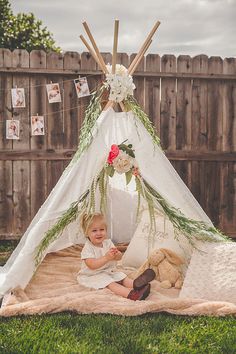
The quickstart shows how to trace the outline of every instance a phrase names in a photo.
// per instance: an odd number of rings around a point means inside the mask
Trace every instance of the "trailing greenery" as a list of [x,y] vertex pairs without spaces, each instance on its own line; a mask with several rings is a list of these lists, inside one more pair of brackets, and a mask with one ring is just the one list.
[[45,252],[51,243],[57,239],[61,234],[65,228],[67,226],[78,218],[85,213],[89,215],[95,212],[96,208],[96,191],[98,186],[101,193],[100,208],[101,212],[105,212],[106,208],[107,184],[107,177],[105,172],[105,168],[103,168],[93,179],[89,189],[79,197],[78,201],[74,201],[66,211],[62,215],[57,221],[45,234],[42,240],[36,249],[35,262],[36,267],[40,264]]
[[100,209],[101,213],[105,214],[107,207],[107,193],[108,179],[108,175],[105,168],[103,168],[97,180],[97,184],[99,189],[100,195]]
[[36,249],[35,262],[36,267],[39,265],[44,255],[44,253],[52,242],[56,240],[61,234],[67,225],[74,221],[85,211],[88,206],[89,202],[94,203],[90,200],[93,198],[93,194],[91,194],[90,189],[80,196],[79,200],[71,203],[70,207],[66,210],[54,225],[46,232],[44,237]]
[[177,239],[179,234],[185,236],[188,241],[194,246],[194,239],[211,242],[216,242],[229,241],[229,238],[223,234],[218,230],[214,226],[210,227],[204,222],[195,220],[188,218],[178,209],[172,206],[155,190],[143,179],[139,175],[136,178],[136,183],[138,191],[145,198],[148,203],[149,207],[149,211],[151,222],[151,229],[154,225],[155,228],[155,203],[158,203],[162,208],[165,214],[171,222],[176,232]]
[[50,353],[71,354],[75,353],[92,354],[187,354],[236,354],[236,319],[232,316],[218,318],[202,316],[198,317],[176,316],[162,313],[150,314],[134,317],[129,317],[106,315],[81,315],[70,313],[62,313],[53,315],[21,316],[10,318],[0,318],[1,329],[0,334],[0,354],[26,353],[37,354]]
[[11,50],[18,49],[26,49],[27,51],[31,51],[34,49],[40,50],[61,52],[61,48],[57,47],[51,33],[48,31],[47,27],[42,27],[42,21],[36,19],[33,13],[25,14],[27,13],[20,13],[16,15],[13,14],[9,0],[0,0],[0,48],[7,48]]
[[136,100],[133,96],[129,96],[125,102],[125,107],[129,110],[131,110],[135,115],[142,123],[150,135],[151,135],[153,142],[161,148],[160,138],[159,138],[157,134],[154,126],[150,120],[148,116],[141,108]]
[[85,112],[85,116],[80,132],[80,139],[78,149],[73,158],[71,162],[71,164],[72,164],[78,160],[84,151],[88,148],[92,141],[93,137],[92,133],[94,126],[102,111],[101,102],[101,97],[105,89],[104,85],[92,94],[92,97],[88,106]]
[[68,210],[60,217],[56,224],[51,227],[46,233],[43,239],[39,245],[36,249],[36,254],[35,261],[36,267],[39,265],[43,256],[45,251],[53,241],[55,241],[62,232],[63,232],[64,228],[76,219],[78,214],[78,203],[80,202],[75,202],[73,203],[72,203]]

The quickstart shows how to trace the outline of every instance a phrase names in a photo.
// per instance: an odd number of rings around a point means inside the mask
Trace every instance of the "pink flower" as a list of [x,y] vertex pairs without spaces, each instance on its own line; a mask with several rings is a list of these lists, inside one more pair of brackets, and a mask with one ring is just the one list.
[[113,144],[111,147],[111,151],[109,153],[108,158],[107,160],[108,164],[112,164],[114,159],[118,156],[120,151],[118,145]]

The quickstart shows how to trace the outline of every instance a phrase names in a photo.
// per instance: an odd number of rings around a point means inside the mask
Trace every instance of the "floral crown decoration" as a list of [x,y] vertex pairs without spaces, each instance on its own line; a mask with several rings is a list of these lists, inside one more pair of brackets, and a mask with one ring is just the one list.
[[128,70],[122,65],[120,64],[116,64],[116,69],[115,74],[112,74],[112,68],[110,64],[107,65],[108,74],[106,74],[106,80],[104,84],[104,85],[109,91],[109,100],[111,101],[118,102],[118,103],[123,101],[127,99],[129,96],[133,96],[133,92],[136,87],[134,85],[132,76],[128,74]]

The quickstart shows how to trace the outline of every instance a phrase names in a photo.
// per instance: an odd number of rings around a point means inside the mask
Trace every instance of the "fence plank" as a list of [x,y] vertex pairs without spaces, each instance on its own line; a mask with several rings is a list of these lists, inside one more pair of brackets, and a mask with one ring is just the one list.
[[[14,206],[13,203],[12,172],[12,161],[0,161],[0,233],[10,233],[14,232],[12,222]],[[6,149],[12,150],[12,140],[6,140],[6,120],[12,118],[11,101],[12,75],[7,73],[0,76],[0,129],[1,133],[0,140],[0,149],[4,151]],[[12,54],[10,50],[0,48],[0,67],[12,67]]]
[[127,53],[123,53],[119,52],[117,54],[117,64],[119,64],[124,65],[127,69],[129,66],[129,57]]
[[[191,146],[191,111],[192,110],[191,103],[191,99],[192,97],[191,92],[191,88],[192,84],[190,79],[177,79],[177,101],[176,124],[176,149],[185,150],[189,150]],[[183,73],[192,73],[192,60],[190,56],[182,55],[177,58],[177,71]]]
[[[86,70],[90,70],[95,72],[98,68],[96,63],[92,56],[88,53],[84,51],[81,55],[81,69]],[[79,100],[80,107],[79,110],[79,130],[82,124],[86,108],[87,108],[90,98],[90,96],[86,97],[84,97]],[[88,75],[87,78],[90,91],[90,92],[94,92],[101,84],[101,76],[98,80],[97,76],[92,75]]]
[[[47,141],[46,137],[47,131],[47,116],[45,115],[47,106],[47,100],[45,87],[46,83],[46,79],[44,75],[40,76],[39,75],[31,77],[30,82],[31,89],[30,90],[30,116],[37,115],[44,115],[45,129],[45,136],[31,136],[30,142],[32,150],[40,150],[44,151],[47,147]],[[31,220],[45,200],[47,196],[47,165],[46,161],[38,161],[32,160],[31,163],[30,175],[31,175],[30,181],[31,213]],[[30,68],[37,68],[46,69],[46,53],[43,51],[35,50],[30,53]]]
[[[193,150],[207,151],[207,141],[208,137],[207,126],[207,80],[200,80],[194,79],[192,85],[192,130],[191,132],[192,136],[191,140],[192,142],[192,146]],[[198,55],[192,59],[192,69],[194,73],[208,73],[208,57],[205,55]]]
[[[78,77],[75,76],[75,78],[65,77],[64,88],[64,110],[65,110],[63,118],[64,118],[64,145],[63,143],[64,148],[73,149],[77,147],[78,141],[79,108],[79,103],[81,99],[78,98],[75,88],[74,79]],[[64,69],[72,68],[76,70],[79,70],[81,66],[81,62],[80,55],[75,52],[67,52],[64,56]]]
[[[222,114],[223,110],[222,103],[223,88],[220,81],[208,82],[207,92],[208,102],[207,118],[208,144],[208,150],[213,151],[217,151],[221,150],[222,146]],[[208,61],[208,72],[210,76],[213,73],[223,73],[223,60],[219,57],[210,57]]]
[[[199,153],[207,151],[207,84],[207,80],[202,80],[194,79],[192,82],[192,97],[191,120],[191,143],[192,151],[199,151]],[[204,210],[206,211],[207,204],[206,199],[205,170],[206,165],[205,162],[191,162],[191,189],[195,197],[198,201]],[[208,57],[205,55],[197,55],[192,60],[192,69],[193,73],[206,74],[208,71]]]
[[[63,114],[62,112],[64,108],[63,91],[63,82],[64,78],[57,76],[48,77],[47,83],[60,83],[61,102],[55,103],[47,103],[47,148],[58,149],[63,149],[64,135],[64,129]],[[47,193],[49,193],[56,183],[63,169],[63,161],[47,161]],[[52,69],[58,69],[63,70],[63,55],[61,54],[51,52],[47,56],[47,68]],[[55,177],[55,180],[52,179]]]
[[[145,110],[148,115],[156,128],[158,136],[160,136],[160,78],[153,77],[149,77],[145,79]],[[146,71],[151,72],[160,72],[160,56],[158,55],[149,54],[146,58]]]
[[[222,83],[223,89],[223,124],[222,149],[225,151],[234,151],[236,148],[236,118],[235,120],[236,114],[236,84],[233,80],[232,82],[228,82]],[[236,58],[225,58],[223,62],[223,72],[226,74],[236,74]]]
[[220,226],[219,212],[220,208],[220,164],[217,162],[207,162],[209,163],[205,163],[204,170],[205,190],[204,197],[206,205],[205,210],[207,214],[217,228],[218,227]]
[[[140,106],[145,109],[144,98],[144,78],[142,77],[134,77],[133,80],[136,87],[136,88],[134,91],[134,96],[137,100]],[[137,67],[135,71],[135,72],[142,71],[144,70],[145,64],[145,59],[143,58]],[[130,57],[130,64],[133,61],[136,55],[137,54],[132,54]]]
[[[47,148],[59,148],[63,147],[63,140],[64,136],[63,127],[63,116],[62,112],[63,108],[63,101],[62,102],[47,103]],[[58,68],[63,69],[63,56],[60,54],[54,52],[47,54],[47,68],[51,69]],[[59,76],[52,76],[47,78],[47,84],[54,83],[60,83],[60,91],[62,95],[63,83],[63,79]]]
[[[25,231],[30,221],[30,161],[13,161],[13,190],[14,212],[13,225],[15,222],[14,229],[16,233],[21,233]],[[29,76],[26,74],[21,76],[15,75],[13,78],[13,86],[25,89],[25,108],[13,108],[13,113],[15,118],[20,120],[20,136],[19,140],[13,140],[13,150],[21,150],[30,148],[29,114],[29,105],[30,99],[29,86],[30,88]],[[14,50],[12,54],[13,67],[18,67],[29,68],[29,53],[24,50]]]
[[[176,148],[176,78],[163,78],[161,81],[161,137],[162,145],[164,149],[173,150]],[[161,70],[165,72],[176,72],[176,57],[173,55],[164,55],[161,59]]]

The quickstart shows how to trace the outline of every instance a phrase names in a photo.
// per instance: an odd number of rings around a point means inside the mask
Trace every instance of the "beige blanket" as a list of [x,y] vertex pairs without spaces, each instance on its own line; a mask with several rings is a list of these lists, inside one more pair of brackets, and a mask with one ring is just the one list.
[[[107,289],[99,290],[91,290],[78,284],[76,279],[80,266],[80,254],[81,248],[78,246],[74,246],[61,251],[47,255],[34,276],[24,291],[19,288],[14,290],[13,293],[4,300],[5,304],[0,310],[0,316],[29,315],[45,313],[55,313],[65,311],[73,311],[84,314],[95,313],[107,313],[126,316],[135,316],[150,312],[159,312],[163,311],[180,315],[209,315],[224,316],[230,314],[236,314],[236,305],[228,302],[210,301],[189,298],[183,299],[178,298],[179,291],[175,289],[162,289],[157,281],[152,281],[151,293],[145,301],[133,301],[117,296]],[[122,269],[128,274],[135,276],[134,272]]]

